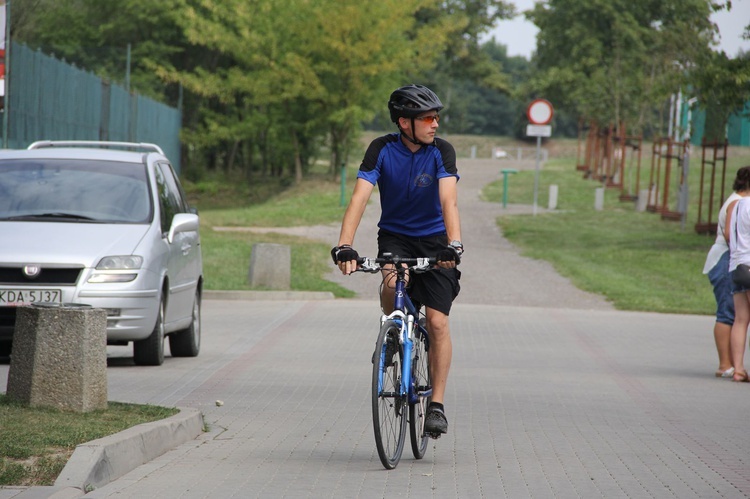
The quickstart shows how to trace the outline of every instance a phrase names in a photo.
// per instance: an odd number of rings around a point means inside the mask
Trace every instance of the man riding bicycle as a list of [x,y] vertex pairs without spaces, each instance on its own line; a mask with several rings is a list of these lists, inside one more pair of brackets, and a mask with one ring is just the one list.
[[[409,85],[397,89],[391,95],[388,103],[391,119],[400,131],[377,138],[369,145],[359,170],[354,190],[343,219],[338,244],[332,251],[333,260],[345,275],[357,269],[358,254],[352,247],[356,231],[375,185],[379,187],[382,213],[378,226],[378,256],[389,253],[403,257],[437,256],[439,267],[433,271],[410,276],[410,297],[425,306],[427,327],[431,340],[429,356],[433,392],[425,423],[425,432],[431,434],[447,433],[448,424],[443,404],[452,355],[452,346],[448,319],[452,303],[460,291],[460,271],[456,268],[463,250],[457,201],[457,183],[459,179],[454,148],[450,143],[435,136],[439,123],[439,111],[444,107],[435,93],[423,85]],[[381,305],[385,314],[392,312],[394,300],[394,275],[384,269]]]

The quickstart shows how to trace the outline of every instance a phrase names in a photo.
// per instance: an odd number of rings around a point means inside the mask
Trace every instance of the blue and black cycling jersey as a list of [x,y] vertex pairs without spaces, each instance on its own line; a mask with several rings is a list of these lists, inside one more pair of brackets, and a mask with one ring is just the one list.
[[414,153],[403,144],[399,133],[393,133],[373,140],[366,152],[357,177],[379,186],[382,214],[378,226],[382,229],[398,234],[414,237],[424,237],[442,234],[446,232],[439,196],[438,179],[454,176],[458,179],[455,150],[451,144],[437,137],[432,145],[422,147]]

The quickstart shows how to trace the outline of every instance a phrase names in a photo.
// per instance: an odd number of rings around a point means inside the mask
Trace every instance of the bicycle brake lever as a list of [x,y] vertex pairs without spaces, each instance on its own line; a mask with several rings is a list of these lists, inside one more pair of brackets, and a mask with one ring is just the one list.
[[419,273],[429,271],[432,267],[432,265],[429,258],[417,258],[418,262],[417,263],[413,268],[414,271]]
[[380,271],[380,265],[375,262],[373,258],[364,258],[364,261],[361,263],[360,270],[364,272],[373,273]]

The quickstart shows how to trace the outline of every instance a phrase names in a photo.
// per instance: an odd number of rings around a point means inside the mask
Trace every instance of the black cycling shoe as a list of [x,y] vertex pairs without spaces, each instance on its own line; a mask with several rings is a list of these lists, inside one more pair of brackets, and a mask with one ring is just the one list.
[[447,419],[443,411],[436,407],[429,408],[425,419],[424,433],[433,438],[439,438],[441,434],[447,433],[448,425]]

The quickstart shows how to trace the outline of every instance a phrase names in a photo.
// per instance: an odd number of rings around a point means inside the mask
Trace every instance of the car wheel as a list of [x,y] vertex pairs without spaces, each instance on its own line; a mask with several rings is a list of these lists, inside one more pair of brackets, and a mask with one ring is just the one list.
[[195,357],[199,354],[201,338],[201,300],[200,291],[196,291],[193,308],[192,317],[192,321],[189,327],[183,330],[168,335],[171,354],[174,357]]
[[161,365],[164,360],[164,325],[165,305],[162,299],[160,303],[156,322],[153,330],[150,336],[144,340],[134,341],[133,352],[134,350],[134,361],[136,365]]

